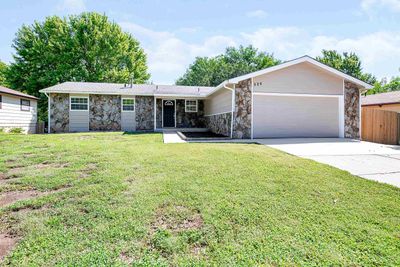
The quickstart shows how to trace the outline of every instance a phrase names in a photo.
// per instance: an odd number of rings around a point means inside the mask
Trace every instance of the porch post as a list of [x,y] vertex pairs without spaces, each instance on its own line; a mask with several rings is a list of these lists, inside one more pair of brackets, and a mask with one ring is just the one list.
[[156,115],[157,114],[156,109],[157,108],[156,101],[156,96],[154,96],[154,131],[156,131],[156,124],[157,120]]

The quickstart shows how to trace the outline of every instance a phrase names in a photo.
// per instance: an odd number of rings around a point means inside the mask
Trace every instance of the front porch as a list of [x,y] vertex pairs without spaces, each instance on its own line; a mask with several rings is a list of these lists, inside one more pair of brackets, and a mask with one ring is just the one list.
[[155,131],[161,131],[167,129],[207,129],[206,125],[206,121],[204,115],[204,99],[188,98],[184,99],[178,98],[156,98],[155,105]]

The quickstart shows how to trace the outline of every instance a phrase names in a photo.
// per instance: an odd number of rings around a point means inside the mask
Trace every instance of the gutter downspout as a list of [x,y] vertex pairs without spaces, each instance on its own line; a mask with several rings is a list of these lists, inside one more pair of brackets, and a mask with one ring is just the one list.
[[48,134],[50,134],[50,98],[48,94],[46,93],[44,93],[48,99],[48,132],[47,130]]

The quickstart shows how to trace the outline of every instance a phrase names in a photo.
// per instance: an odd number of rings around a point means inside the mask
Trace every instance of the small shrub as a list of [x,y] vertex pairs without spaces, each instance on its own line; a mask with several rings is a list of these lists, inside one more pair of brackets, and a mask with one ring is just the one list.
[[23,129],[21,128],[12,128],[8,131],[10,132],[8,133],[19,134],[23,133]]
[[4,133],[4,128],[0,128],[0,134],[3,133]]

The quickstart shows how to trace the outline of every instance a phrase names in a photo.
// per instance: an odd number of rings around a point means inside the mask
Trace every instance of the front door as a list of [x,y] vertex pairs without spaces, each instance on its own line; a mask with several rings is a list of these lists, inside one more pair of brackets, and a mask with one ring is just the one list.
[[173,100],[163,100],[163,127],[175,127],[175,101]]

